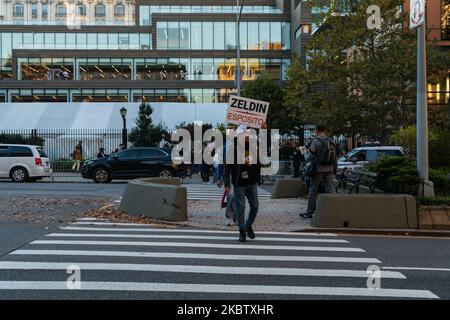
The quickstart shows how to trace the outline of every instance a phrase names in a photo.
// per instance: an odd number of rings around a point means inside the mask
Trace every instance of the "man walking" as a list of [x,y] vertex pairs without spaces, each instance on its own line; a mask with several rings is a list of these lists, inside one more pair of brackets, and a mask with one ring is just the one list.
[[[231,183],[233,185],[234,199],[234,210],[237,217],[239,228],[239,242],[245,242],[247,236],[251,239],[255,239],[255,234],[252,228],[254,222],[259,208],[258,195],[258,183],[260,182],[261,174],[261,166],[259,161],[252,161],[251,156],[248,149],[246,147],[245,156],[245,164],[237,164],[237,158],[236,155],[233,164],[226,164],[224,168],[225,191],[230,192]],[[246,222],[245,220],[245,203],[246,197],[249,203],[250,211]],[[235,150],[231,150],[233,153]]]
[[306,213],[301,213],[300,216],[305,219],[312,218],[316,208],[316,202],[320,184],[324,186],[326,193],[332,192],[332,185],[333,175],[336,170],[336,147],[334,141],[327,137],[324,126],[318,125],[316,128],[317,137],[314,138],[309,149],[305,154],[305,160],[308,162],[313,161],[314,165],[312,166],[315,168],[310,176],[310,184],[308,196],[308,204]]

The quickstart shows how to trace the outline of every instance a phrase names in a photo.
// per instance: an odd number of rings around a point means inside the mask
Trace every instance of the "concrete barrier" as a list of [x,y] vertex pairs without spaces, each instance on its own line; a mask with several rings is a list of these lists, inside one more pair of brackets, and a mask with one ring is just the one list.
[[302,180],[294,178],[278,178],[275,182],[271,195],[271,199],[288,198],[293,198],[302,197],[306,195],[307,191],[306,186]]
[[418,229],[418,218],[415,198],[409,195],[359,194],[332,194],[322,194],[318,196],[316,211],[313,218],[313,226],[324,228],[379,228],[388,229],[392,228],[411,229]]
[[164,220],[177,221],[187,221],[187,193],[186,188],[180,186],[180,180],[177,178],[145,178],[143,179],[138,179],[128,182],[119,207],[120,210],[126,213],[138,215],[143,215],[147,217]]

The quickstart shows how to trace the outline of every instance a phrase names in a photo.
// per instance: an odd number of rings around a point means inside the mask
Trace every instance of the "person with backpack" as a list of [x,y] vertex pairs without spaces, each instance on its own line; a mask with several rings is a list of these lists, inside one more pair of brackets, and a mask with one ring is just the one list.
[[332,192],[333,188],[332,186],[333,176],[337,169],[337,163],[336,146],[333,140],[326,135],[324,126],[318,125],[316,128],[317,137],[314,138],[309,149],[305,154],[305,160],[308,162],[309,166],[305,173],[310,179],[310,184],[308,196],[308,204],[306,213],[301,213],[300,217],[307,219],[312,218],[316,208],[316,201],[320,185],[323,185],[327,193]]

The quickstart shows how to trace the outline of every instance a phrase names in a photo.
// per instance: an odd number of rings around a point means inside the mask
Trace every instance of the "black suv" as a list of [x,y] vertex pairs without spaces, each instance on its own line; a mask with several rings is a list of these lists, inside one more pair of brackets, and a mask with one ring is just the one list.
[[182,171],[181,167],[174,164],[171,159],[171,150],[166,148],[143,148],[130,148],[103,158],[93,159],[86,161],[81,168],[81,173],[84,178],[93,180],[98,183],[108,183],[115,179],[131,179],[143,177],[171,177],[180,176]]

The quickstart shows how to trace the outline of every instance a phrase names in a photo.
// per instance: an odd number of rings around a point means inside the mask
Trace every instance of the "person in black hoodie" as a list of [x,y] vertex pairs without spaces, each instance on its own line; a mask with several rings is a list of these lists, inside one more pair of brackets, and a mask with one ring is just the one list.
[[[237,217],[239,228],[239,241],[244,242],[247,236],[251,239],[255,239],[255,234],[252,227],[258,212],[259,207],[258,196],[258,184],[260,183],[261,175],[261,165],[259,161],[255,161],[251,162],[247,145],[246,147],[245,156],[246,154],[245,164],[237,164],[237,159],[236,150],[230,151],[234,153],[234,160],[233,164],[226,164],[224,167],[224,180],[226,192],[230,192],[231,183],[233,185],[234,199],[234,209]],[[245,220],[245,201],[246,197],[249,203],[250,211],[246,222]]]

